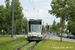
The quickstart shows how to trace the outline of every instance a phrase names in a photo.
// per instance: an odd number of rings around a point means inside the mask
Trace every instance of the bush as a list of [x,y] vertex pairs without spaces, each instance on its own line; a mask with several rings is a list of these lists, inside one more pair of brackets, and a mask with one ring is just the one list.
[[3,34],[7,34],[8,33],[4,30],[3,29]]

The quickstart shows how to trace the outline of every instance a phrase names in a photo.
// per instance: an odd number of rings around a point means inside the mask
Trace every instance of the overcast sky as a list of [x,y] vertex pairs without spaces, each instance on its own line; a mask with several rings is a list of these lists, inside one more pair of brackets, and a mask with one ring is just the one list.
[[[52,25],[54,20],[56,21],[56,23],[60,22],[60,19],[55,17],[55,16],[52,15],[48,13],[48,10],[51,10],[51,8],[50,4],[52,0],[20,0],[21,4],[21,5],[23,8],[24,18],[25,16],[28,20],[31,19],[42,19],[45,25],[46,25],[47,22],[49,25]],[[5,5],[5,0],[1,0],[0,3],[0,5]]]

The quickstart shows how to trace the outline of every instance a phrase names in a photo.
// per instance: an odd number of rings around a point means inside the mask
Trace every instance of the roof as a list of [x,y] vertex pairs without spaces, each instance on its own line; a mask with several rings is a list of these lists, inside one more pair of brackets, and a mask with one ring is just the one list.
[[41,22],[43,20],[41,19],[36,19],[38,20],[32,19],[28,20],[30,21],[34,21]]

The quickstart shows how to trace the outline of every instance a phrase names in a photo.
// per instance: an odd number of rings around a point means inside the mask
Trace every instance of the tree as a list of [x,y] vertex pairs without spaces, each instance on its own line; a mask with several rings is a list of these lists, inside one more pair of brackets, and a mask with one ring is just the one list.
[[15,20],[14,25],[14,35],[16,31],[16,21],[18,18],[18,20],[22,19],[22,18],[24,15],[22,12],[23,9],[19,1],[20,0],[14,0],[14,22]]
[[68,29],[70,33],[71,32],[74,36],[75,34],[75,21],[69,20],[67,28],[67,31]]
[[68,13],[67,14],[68,18],[69,16],[72,21],[75,21],[75,0],[68,0],[67,3],[68,12],[67,10]]
[[53,32],[52,25],[50,25],[50,32]]
[[46,27],[45,25],[46,31],[50,30],[48,28],[48,23],[46,23]]
[[8,33],[8,32],[11,26],[11,18],[12,20],[11,14],[12,10],[11,12],[11,6],[9,1],[11,0],[6,0],[5,3],[6,3],[5,12],[5,18],[7,30],[7,35]]
[[52,26],[53,31],[55,34],[56,30],[56,23],[54,19]]
[[59,21],[56,25],[56,32],[59,33],[60,31],[60,25]]
[[1,35],[1,30],[3,27],[4,22],[5,24],[4,18],[5,20],[5,12],[4,14],[5,9],[3,5],[0,5],[0,33]]
[[46,29],[44,25],[42,25],[42,33],[46,33]]
[[[16,24],[16,34],[21,34],[21,29],[22,19],[20,19],[18,20],[17,18],[16,22],[17,26]],[[28,21],[24,16],[23,21],[23,29],[26,29],[24,30],[26,34],[27,32],[27,23]]]
[[[63,31],[64,31],[66,27],[65,20],[63,20],[63,24],[62,28],[63,26]],[[62,25],[62,22],[60,18],[60,25]]]
[[23,29],[26,29],[24,30],[26,34],[28,30],[27,22],[28,24],[28,21],[24,16],[23,21]]
[[21,19],[18,20],[17,18],[16,23],[16,34],[21,34]]
[[62,37],[63,25],[63,21],[69,19],[69,16],[72,17],[70,16],[68,11],[69,11],[70,0],[52,0],[51,4],[52,10],[47,11],[51,14],[56,16],[57,18],[61,18],[61,24],[62,22],[61,27],[61,40],[60,40],[62,43]]

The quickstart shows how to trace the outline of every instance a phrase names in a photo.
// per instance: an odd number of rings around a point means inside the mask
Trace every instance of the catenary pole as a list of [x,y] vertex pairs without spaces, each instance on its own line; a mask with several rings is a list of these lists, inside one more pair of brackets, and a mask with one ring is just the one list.
[[23,18],[22,16],[22,20],[21,29],[21,36],[23,33]]
[[50,38],[50,24],[49,26],[49,40]]
[[12,0],[12,32],[11,36],[13,39],[13,34],[14,28],[13,30],[14,18],[14,0]]

